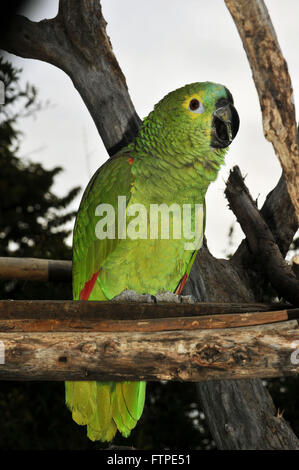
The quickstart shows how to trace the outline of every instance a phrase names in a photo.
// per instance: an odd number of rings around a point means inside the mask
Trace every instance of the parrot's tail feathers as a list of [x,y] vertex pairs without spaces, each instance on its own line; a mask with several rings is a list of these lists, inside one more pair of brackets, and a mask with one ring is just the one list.
[[141,416],[144,407],[146,382],[120,382],[116,383],[116,398],[114,402],[113,413],[113,418],[117,425],[117,427],[124,437],[128,437],[132,429],[136,426],[137,422]]
[[133,418],[137,421],[139,420],[142,414],[145,400],[146,382],[142,381],[143,382],[126,382],[122,383],[122,389],[124,400],[126,404],[128,411]]
[[111,441],[115,435],[118,429],[124,437],[128,437],[131,431],[136,425],[142,413],[144,405],[146,382],[117,382],[119,383],[108,382],[104,383],[83,381],[85,382],[65,382],[66,394],[66,404],[71,411],[74,421],[78,424],[83,425],[87,425],[87,435],[91,440]]
[[72,413],[72,417],[75,422],[80,425],[87,425],[87,435],[92,440],[111,441],[116,433],[117,429],[112,416],[112,403],[115,394],[114,390],[115,386],[112,382],[104,383],[84,381],[80,382],[65,382],[66,398],[66,404]]

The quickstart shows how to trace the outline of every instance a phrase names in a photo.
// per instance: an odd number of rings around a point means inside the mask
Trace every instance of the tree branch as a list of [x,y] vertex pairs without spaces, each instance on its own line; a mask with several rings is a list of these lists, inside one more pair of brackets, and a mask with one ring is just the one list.
[[[260,211],[261,215],[271,231],[277,245],[278,246],[283,257],[285,257],[296,232],[298,228],[298,224],[294,208],[290,199],[285,182],[284,174],[283,173],[276,187],[269,193],[263,206]],[[256,267],[251,253],[248,249],[248,242],[245,238],[241,243],[230,261],[239,271],[246,271],[248,275],[249,270],[254,271]]]
[[2,33],[0,43],[1,48],[9,52],[25,58],[39,59],[45,61],[54,65],[63,63],[63,56],[62,49],[58,47],[58,37],[61,33],[57,19],[43,20],[39,22],[34,22],[23,16],[19,15],[15,15],[10,24],[6,29],[5,34]]
[[267,8],[262,0],[224,0],[234,20],[240,35],[251,67],[261,106],[263,121],[263,127],[265,136],[272,144],[283,169],[289,194],[299,222],[299,151],[297,143],[297,130],[293,92],[287,64],[282,54]]
[[258,263],[263,269],[271,283],[279,295],[294,304],[299,305],[299,282],[295,276],[291,268],[285,261],[276,243],[272,233],[260,214],[245,184],[240,171],[238,167],[234,167],[230,174],[226,187],[225,192],[231,208],[235,214],[247,238],[250,249]]
[[88,0],[76,2],[76,9],[72,0],[64,0],[59,2],[59,13],[54,19],[37,22],[33,22],[22,16],[16,16],[6,33],[0,39],[0,47],[9,52],[23,57],[36,59],[48,62],[63,70],[69,75],[87,107],[98,129],[108,153],[112,155],[133,140],[139,128],[141,122],[135,110],[129,95],[125,78],[113,53],[110,41],[106,31],[106,23],[102,15],[101,6],[99,0]]

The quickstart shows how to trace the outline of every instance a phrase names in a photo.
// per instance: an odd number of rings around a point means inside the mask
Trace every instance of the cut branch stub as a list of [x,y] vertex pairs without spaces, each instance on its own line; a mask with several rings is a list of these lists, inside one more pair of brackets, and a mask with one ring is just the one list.
[[72,278],[72,261],[42,259],[36,258],[24,258],[4,257],[0,257],[0,280],[15,280],[17,279],[21,280],[40,281],[71,282]]

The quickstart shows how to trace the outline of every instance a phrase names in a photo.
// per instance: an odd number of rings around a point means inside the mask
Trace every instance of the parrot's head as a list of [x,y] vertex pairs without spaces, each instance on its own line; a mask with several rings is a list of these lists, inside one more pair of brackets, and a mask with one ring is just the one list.
[[197,82],[185,86],[169,93],[161,101],[155,105],[154,109],[144,121],[139,134],[136,140],[140,147],[153,155],[168,161],[178,167],[194,165],[200,172],[204,172],[210,180],[215,179],[217,171],[224,160],[224,156],[228,147],[237,134],[239,126],[239,116],[233,104],[233,99],[231,94],[225,86],[210,82]]

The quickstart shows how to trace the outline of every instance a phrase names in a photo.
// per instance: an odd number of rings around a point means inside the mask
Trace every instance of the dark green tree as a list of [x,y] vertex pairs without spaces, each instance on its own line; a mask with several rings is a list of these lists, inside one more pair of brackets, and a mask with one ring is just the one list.
[[[70,203],[78,193],[79,188],[74,188],[63,197],[57,197],[51,190],[55,177],[63,170],[57,167],[51,170],[44,169],[42,165],[24,160],[19,157],[22,134],[19,129],[20,118],[33,115],[40,110],[41,106],[37,99],[37,90],[28,84],[24,89],[20,84],[20,70],[16,70],[10,63],[0,57],[0,80],[5,84],[5,104],[0,107],[0,256],[34,257],[64,259],[71,259],[71,247],[65,242],[71,231],[65,229],[65,224],[73,219],[75,213],[67,209]],[[73,433],[73,441],[77,439],[71,423],[63,402],[63,383],[38,383],[2,382],[0,388],[0,449],[59,448],[63,439],[69,439],[68,433]],[[25,299],[71,299],[71,286],[60,283],[47,283],[16,281],[1,281],[0,286],[0,298]],[[78,440],[75,444],[79,447],[81,429],[79,429]]]
[[[24,90],[19,83],[20,70],[16,70],[10,63],[0,58],[0,79],[5,85],[5,104],[0,107],[0,242],[0,256],[11,256],[71,259],[71,247],[65,242],[71,231],[64,228],[65,224],[74,218],[75,213],[66,209],[78,193],[80,188],[74,188],[63,197],[56,196],[51,190],[55,177],[63,170],[59,166],[49,170],[44,169],[41,164],[23,160],[18,156],[20,140],[22,135],[18,127],[18,122],[21,117],[31,116],[40,110],[41,105],[37,100],[37,91],[33,86],[27,85]],[[33,287],[21,282],[2,282],[0,286],[0,294],[2,298],[35,298]],[[53,291],[53,286],[42,284],[38,285],[34,284],[37,288],[38,298],[56,298],[57,290]],[[71,295],[70,285],[67,296]]]

